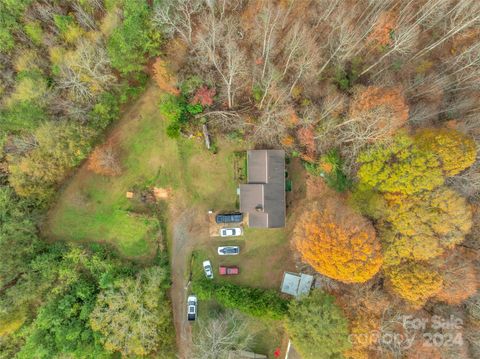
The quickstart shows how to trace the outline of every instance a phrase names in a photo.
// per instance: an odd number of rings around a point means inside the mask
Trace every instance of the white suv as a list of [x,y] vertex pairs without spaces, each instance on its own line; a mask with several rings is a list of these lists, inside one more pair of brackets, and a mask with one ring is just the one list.
[[220,231],[220,236],[222,237],[239,236],[243,234],[242,229],[243,228],[222,228]]
[[205,274],[208,279],[213,279],[213,273],[211,263],[209,260],[205,260],[204,262],[203,260],[203,267]]
[[194,295],[190,295],[187,299],[187,317],[188,321],[194,321],[196,320],[197,312],[197,297]]

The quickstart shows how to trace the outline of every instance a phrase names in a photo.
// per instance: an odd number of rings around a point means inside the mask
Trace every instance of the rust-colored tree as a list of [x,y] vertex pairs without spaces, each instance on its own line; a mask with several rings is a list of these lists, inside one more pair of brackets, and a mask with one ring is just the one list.
[[159,56],[155,61],[152,67],[153,71],[153,77],[160,89],[174,95],[179,95],[179,90],[175,86],[175,78],[170,72],[167,67],[167,63],[162,59]]
[[97,147],[92,153],[89,159],[88,169],[98,174],[106,176],[116,176],[121,174],[121,166],[117,155],[115,151],[111,145],[108,144],[103,146]]
[[299,142],[301,147],[305,149],[305,156],[308,158],[315,159],[316,152],[315,135],[314,131],[313,126],[303,126],[298,129],[296,133],[297,134],[297,138]]
[[375,230],[369,221],[356,213],[348,207],[336,201],[326,200],[321,203],[314,203],[304,211],[295,228],[293,240],[297,249],[300,253],[303,260],[321,274],[346,283],[359,283],[367,281],[378,272],[383,262],[380,245],[376,237]]
[[372,31],[368,37],[367,42],[376,48],[380,49],[391,44],[392,40],[391,33],[395,28],[397,20],[397,15],[392,11],[386,11],[380,14],[374,26]]
[[447,303],[451,305],[458,305],[475,294],[479,285],[475,268],[467,253],[459,249],[457,249],[447,257],[442,268],[443,286],[440,292],[436,295],[436,299]]
[[384,88],[372,86],[357,89],[356,93],[352,102],[349,113],[350,121],[354,123],[363,120],[372,118],[367,114],[372,113],[378,115],[378,113],[385,113],[385,116],[375,116],[379,119],[373,123],[377,131],[382,131],[385,137],[393,135],[398,129],[406,125],[409,114],[409,109],[402,88],[398,87]]

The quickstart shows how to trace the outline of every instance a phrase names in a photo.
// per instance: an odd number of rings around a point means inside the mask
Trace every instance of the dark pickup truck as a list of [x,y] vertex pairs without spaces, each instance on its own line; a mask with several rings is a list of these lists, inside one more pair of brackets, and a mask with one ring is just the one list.
[[238,212],[234,212],[236,213],[229,213],[217,214],[215,219],[217,224],[226,223],[233,223],[242,222],[243,220],[243,214]]

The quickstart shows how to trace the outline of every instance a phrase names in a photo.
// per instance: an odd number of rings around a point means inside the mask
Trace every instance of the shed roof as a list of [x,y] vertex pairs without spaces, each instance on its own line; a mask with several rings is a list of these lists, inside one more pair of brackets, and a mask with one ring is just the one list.
[[298,274],[289,272],[285,272],[284,277],[282,282],[281,291],[284,293],[289,294],[296,297],[309,293],[313,282],[314,277],[310,275],[301,273],[302,274]]

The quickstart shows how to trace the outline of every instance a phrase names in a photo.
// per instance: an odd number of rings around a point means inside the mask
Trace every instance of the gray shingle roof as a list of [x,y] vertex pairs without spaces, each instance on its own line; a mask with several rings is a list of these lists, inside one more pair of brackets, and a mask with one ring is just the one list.
[[240,210],[245,213],[249,213],[249,227],[273,228],[284,227],[285,223],[286,204],[285,197],[285,152],[282,150],[252,150],[247,152],[248,166],[248,184],[244,184],[240,185]]

